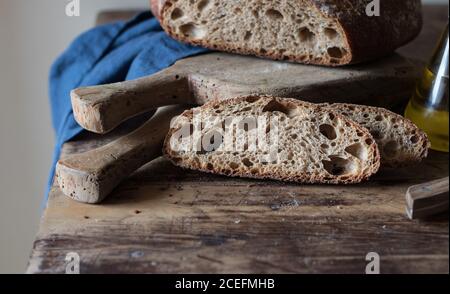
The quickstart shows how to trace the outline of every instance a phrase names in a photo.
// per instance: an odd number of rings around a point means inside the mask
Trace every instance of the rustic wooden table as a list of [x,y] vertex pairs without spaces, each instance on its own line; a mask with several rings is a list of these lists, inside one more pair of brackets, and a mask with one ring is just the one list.
[[[381,256],[381,273],[447,273],[449,264],[448,214],[425,221],[409,221],[405,215],[405,193],[408,186],[448,175],[448,154],[433,152],[421,166],[398,170],[385,170],[367,183],[354,186],[297,185],[274,182],[227,178],[180,170],[161,158],[145,166],[118,187],[111,197],[101,205],[88,205],[75,202],[64,196],[55,184],[52,188],[47,207],[42,217],[39,231],[35,240],[27,273],[64,273],[66,265],[65,257],[68,252],[77,252],[81,259],[80,269],[82,273],[365,273],[367,252],[376,252]],[[417,40],[399,51],[404,55],[423,60],[428,57],[448,19],[446,6],[427,6],[425,10],[425,28]],[[106,143],[136,127],[141,119],[137,119],[132,123],[122,126],[113,133],[103,137],[85,133],[63,147],[62,156],[84,151]],[[107,13],[100,16],[100,22],[123,18],[131,13]]]

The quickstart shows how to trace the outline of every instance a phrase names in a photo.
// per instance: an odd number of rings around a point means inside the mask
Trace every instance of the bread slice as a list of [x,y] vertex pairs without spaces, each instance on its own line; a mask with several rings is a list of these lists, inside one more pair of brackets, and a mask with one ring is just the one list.
[[351,120],[314,104],[303,102],[294,99],[280,98],[268,96],[248,96],[222,101],[212,101],[200,107],[186,111],[173,122],[164,144],[164,155],[175,164],[185,168],[225,175],[264,179],[272,179],[304,183],[348,184],[361,182],[377,172],[380,164],[380,157],[376,143],[368,131]]
[[326,108],[349,118],[369,130],[377,143],[381,154],[381,165],[384,167],[401,167],[416,163],[427,157],[428,151],[431,145],[425,133],[409,120],[397,114],[382,108],[349,104],[332,104],[330,105],[325,105]]
[[396,0],[382,1],[379,16],[368,16],[366,9],[370,11],[372,0],[202,0],[151,0],[152,11],[159,19],[164,30],[177,40],[217,50],[266,57],[278,60],[288,60],[302,63],[335,66],[361,62],[386,55],[415,38],[422,28],[421,0]]

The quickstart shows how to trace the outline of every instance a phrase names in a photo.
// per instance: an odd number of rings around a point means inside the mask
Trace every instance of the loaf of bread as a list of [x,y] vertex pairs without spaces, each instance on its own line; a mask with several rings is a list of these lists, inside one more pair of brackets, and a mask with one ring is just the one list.
[[301,63],[334,66],[357,63],[374,59],[386,55],[415,38],[422,28],[421,0],[380,0],[379,15],[368,16],[367,11],[371,12],[371,6],[378,1],[366,0],[193,0],[151,0],[152,11],[159,19],[164,30],[175,39],[192,44],[222,51],[260,56],[278,60],[288,60]]
[[377,143],[381,154],[381,165],[385,167],[401,167],[419,162],[427,156],[428,150],[431,145],[425,133],[409,120],[401,116],[386,109],[361,105],[343,104],[336,104],[326,105],[330,110],[347,117],[369,130]]
[[304,183],[348,184],[362,182],[378,171],[380,164],[380,157],[376,143],[369,131],[347,118],[317,105],[292,99],[263,96],[250,96],[221,101],[212,101],[200,107],[186,111],[174,120],[164,143],[164,155],[176,165],[186,168],[224,175],[264,179],[271,179]]

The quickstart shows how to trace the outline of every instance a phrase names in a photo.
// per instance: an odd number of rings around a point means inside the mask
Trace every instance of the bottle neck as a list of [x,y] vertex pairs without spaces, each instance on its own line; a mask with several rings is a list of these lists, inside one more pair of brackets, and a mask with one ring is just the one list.
[[438,77],[444,77],[449,78],[449,40],[448,23],[447,26],[434,53],[429,65],[429,69]]

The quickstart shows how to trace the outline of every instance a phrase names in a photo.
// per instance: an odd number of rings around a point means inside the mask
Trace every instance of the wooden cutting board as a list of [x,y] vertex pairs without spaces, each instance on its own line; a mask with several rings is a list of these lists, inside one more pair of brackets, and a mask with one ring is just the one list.
[[[71,100],[75,119],[84,129],[97,133],[103,134],[113,130],[116,126],[134,116],[168,105],[201,105],[212,99],[226,99],[255,94],[289,97],[319,103],[354,103],[381,106],[392,110],[401,108],[407,101],[413,91],[415,83],[420,74],[420,68],[408,59],[396,54],[365,64],[335,68],[305,65],[223,53],[209,53],[183,59],[168,68],[149,76],[134,80],[104,85],[99,85],[74,89],[71,93]],[[160,114],[136,133],[109,145],[80,156],[74,156],[58,162],[56,172],[60,186],[64,193],[73,199],[88,203],[99,203],[125,178],[138,168],[152,160],[159,155],[171,118],[180,113],[179,109],[164,115]]]
[[[429,158],[417,167],[384,171],[365,184],[349,186],[294,185],[275,182],[228,178],[181,170],[161,158],[143,167],[117,188],[102,205],[87,205],[70,200],[54,185],[35,240],[27,273],[64,273],[66,266],[65,256],[71,251],[80,255],[80,272],[85,273],[274,273],[365,273],[367,253],[375,252],[381,256],[381,273],[448,273],[448,216],[444,215],[424,221],[409,221],[405,213],[405,194],[409,186],[448,176],[448,155],[432,151]],[[418,41],[403,52],[409,56],[428,55],[436,40],[440,30],[447,22],[446,7],[426,8],[424,30]],[[85,134],[64,145],[62,157],[81,152],[103,145],[130,131],[147,118],[138,118],[105,136]]]
[[329,102],[353,103],[379,106],[392,109],[406,102],[413,91],[415,82],[420,76],[420,67],[411,60],[396,54],[365,64],[334,68],[305,65],[223,53],[208,53],[180,60],[170,67],[152,75],[135,80],[75,89],[70,93],[75,119],[84,129],[98,133],[107,133],[122,122],[138,114],[163,106],[178,104],[186,104],[201,105],[212,99],[226,99],[253,94],[274,95],[272,96],[295,98],[316,103]]

